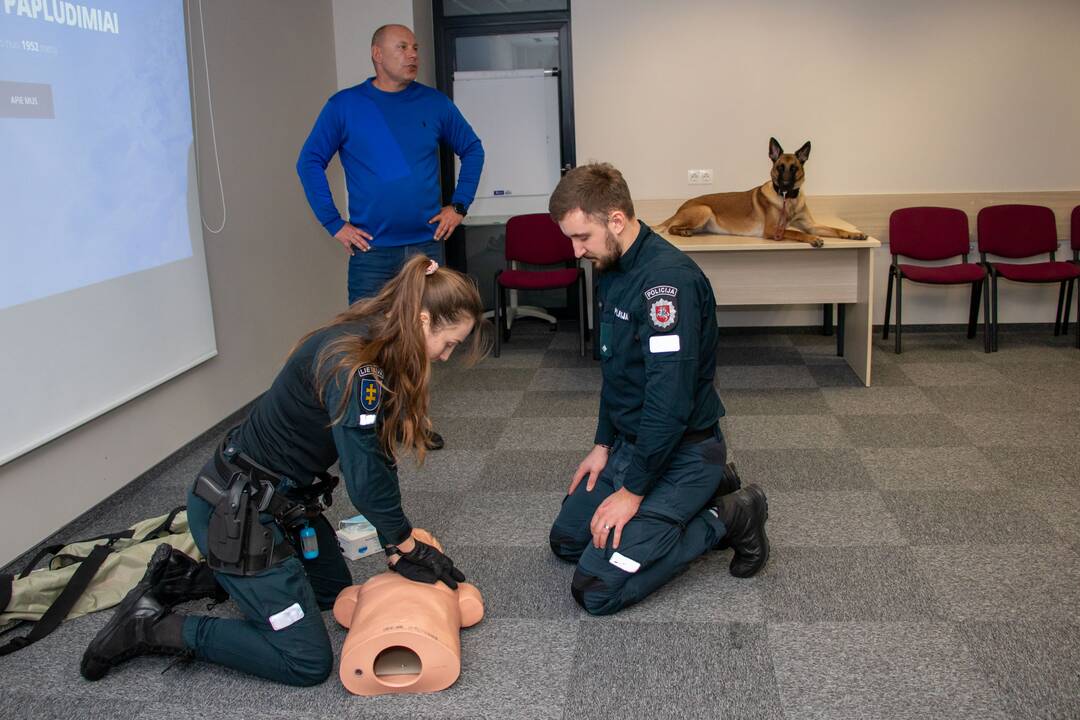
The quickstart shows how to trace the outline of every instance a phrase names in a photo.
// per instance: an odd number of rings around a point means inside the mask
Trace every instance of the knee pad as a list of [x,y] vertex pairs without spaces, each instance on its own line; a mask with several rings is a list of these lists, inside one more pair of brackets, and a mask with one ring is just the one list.
[[[606,599],[608,588],[605,582],[600,578],[584,573],[578,568],[575,572],[571,586],[571,593],[577,603],[584,609],[592,614],[604,614],[599,609]],[[586,601],[586,593],[590,594],[591,603]],[[600,603],[595,602],[599,599]]]

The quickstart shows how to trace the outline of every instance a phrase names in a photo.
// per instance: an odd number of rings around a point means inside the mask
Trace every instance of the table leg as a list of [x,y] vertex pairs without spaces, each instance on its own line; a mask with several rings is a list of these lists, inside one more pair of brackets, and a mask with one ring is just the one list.
[[843,339],[844,357],[865,386],[871,386],[871,363],[873,306],[873,251],[871,247],[857,251],[857,300],[845,308]]

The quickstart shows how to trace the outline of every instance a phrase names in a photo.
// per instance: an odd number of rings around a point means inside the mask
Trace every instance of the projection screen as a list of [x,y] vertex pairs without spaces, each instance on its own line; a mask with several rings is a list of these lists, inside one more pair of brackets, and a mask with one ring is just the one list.
[[195,170],[186,38],[182,0],[92,0],[86,4],[61,0],[0,0],[0,188],[3,210],[0,229],[0,465],[92,419],[216,355]]

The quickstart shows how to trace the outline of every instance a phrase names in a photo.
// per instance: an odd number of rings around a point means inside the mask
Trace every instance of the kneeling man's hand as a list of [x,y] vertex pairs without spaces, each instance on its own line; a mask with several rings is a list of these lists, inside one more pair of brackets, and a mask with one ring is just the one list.
[[613,548],[617,549],[620,543],[623,528],[628,521],[634,517],[640,507],[643,497],[621,488],[603,501],[595,512],[590,525],[594,546],[599,549],[603,549],[606,545],[609,532],[614,531]]
[[594,447],[578,467],[567,492],[568,495],[572,494],[585,476],[589,476],[585,489],[590,493],[594,488],[599,476],[607,462],[609,454],[609,447],[602,445],[595,445]]

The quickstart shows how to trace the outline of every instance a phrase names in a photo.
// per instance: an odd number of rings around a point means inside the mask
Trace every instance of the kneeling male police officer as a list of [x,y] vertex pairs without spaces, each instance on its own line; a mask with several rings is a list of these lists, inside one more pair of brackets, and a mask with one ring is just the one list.
[[591,614],[610,614],[643,599],[684,569],[691,560],[714,548],[730,547],[735,551],[729,572],[738,577],[751,577],[765,565],[770,551],[764,525],[768,515],[765,493],[754,484],[742,489],[734,467],[726,464],[726,445],[717,420],[725,412],[713,384],[718,333],[713,292],[708,279],[690,258],[636,219],[628,187],[620,172],[607,163],[578,167],[565,174],[549,200],[549,214],[573,243],[577,257],[589,259],[600,273],[600,354],[603,379],[595,446],[578,468],[550,534],[550,545],[558,557],[578,563],[571,588],[574,599]]

